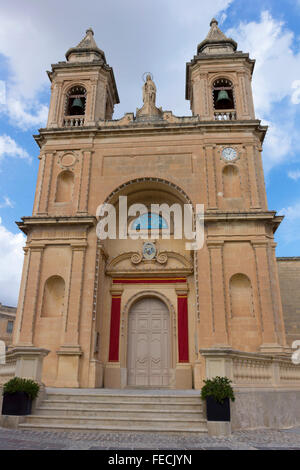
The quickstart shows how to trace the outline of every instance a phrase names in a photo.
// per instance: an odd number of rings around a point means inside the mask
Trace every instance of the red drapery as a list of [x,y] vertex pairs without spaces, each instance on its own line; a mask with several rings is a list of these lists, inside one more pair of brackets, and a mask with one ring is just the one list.
[[119,343],[120,321],[120,316],[121,296],[112,296],[111,313],[110,336],[109,359],[109,361],[114,362],[119,362]]
[[189,362],[189,356],[188,335],[188,315],[187,296],[180,296],[179,294],[178,299],[178,350],[179,362]]

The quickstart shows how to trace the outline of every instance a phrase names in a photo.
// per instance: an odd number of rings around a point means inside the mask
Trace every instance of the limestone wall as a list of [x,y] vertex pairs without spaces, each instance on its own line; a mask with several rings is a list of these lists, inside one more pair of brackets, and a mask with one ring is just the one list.
[[300,257],[293,257],[289,258],[277,258],[280,287],[282,301],[284,320],[288,345],[291,346],[294,340],[300,340]]

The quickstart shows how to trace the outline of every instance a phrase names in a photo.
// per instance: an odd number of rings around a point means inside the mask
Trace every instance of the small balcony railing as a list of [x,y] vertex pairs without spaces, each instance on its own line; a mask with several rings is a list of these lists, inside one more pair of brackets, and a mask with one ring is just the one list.
[[222,110],[218,111],[214,111],[214,120],[219,121],[229,121],[236,120],[236,111],[234,110]]
[[65,116],[63,120],[63,126],[66,127],[80,127],[84,126],[84,116]]

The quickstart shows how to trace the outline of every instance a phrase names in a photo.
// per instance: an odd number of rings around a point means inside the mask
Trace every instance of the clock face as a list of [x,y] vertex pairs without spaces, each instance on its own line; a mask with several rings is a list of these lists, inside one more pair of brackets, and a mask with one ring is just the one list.
[[145,242],[143,246],[143,254],[144,258],[150,260],[154,258],[156,254],[156,248],[154,244],[150,242]]
[[223,149],[222,154],[223,158],[227,161],[232,161],[236,159],[237,157],[237,151],[234,149],[230,147],[228,147]]

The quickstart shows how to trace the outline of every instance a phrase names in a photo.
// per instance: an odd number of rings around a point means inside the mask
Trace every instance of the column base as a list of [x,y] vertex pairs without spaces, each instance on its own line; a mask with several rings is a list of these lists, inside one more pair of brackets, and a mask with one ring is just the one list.
[[107,388],[118,389],[122,389],[126,387],[127,385],[127,369],[125,368],[121,368],[120,363],[110,363],[106,365],[104,375],[104,387]]
[[42,348],[38,348],[33,346],[15,346],[10,352],[16,360],[15,376],[25,378],[31,379],[41,384],[42,376],[42,372],[43,360],[45,356],[47,356],[50,351]]
[[55,382],[55,386],[63,388],[79,388],[79,363],[82,352],[79,346],[62,346],[61,349],[56,352],[58,356],[58,368],[57,377]]
[[103,387],[104,375],[104,367],[102,363],[96,359],[92,359],[91,361],[90,359],[89,380],[89,387],[92,388],[101,388]]
[[187,389],[189,390],[193,388],[193,379],[192,368],[191,364],[182,364],[180,363],[176,365],[175,375],[176,385],[176,389],[178,389],[182,390]]
[[193,368],[193,385],[194,389],[199,390],[201,389],[203,385],[202,366],[201,361],[196,361]]

